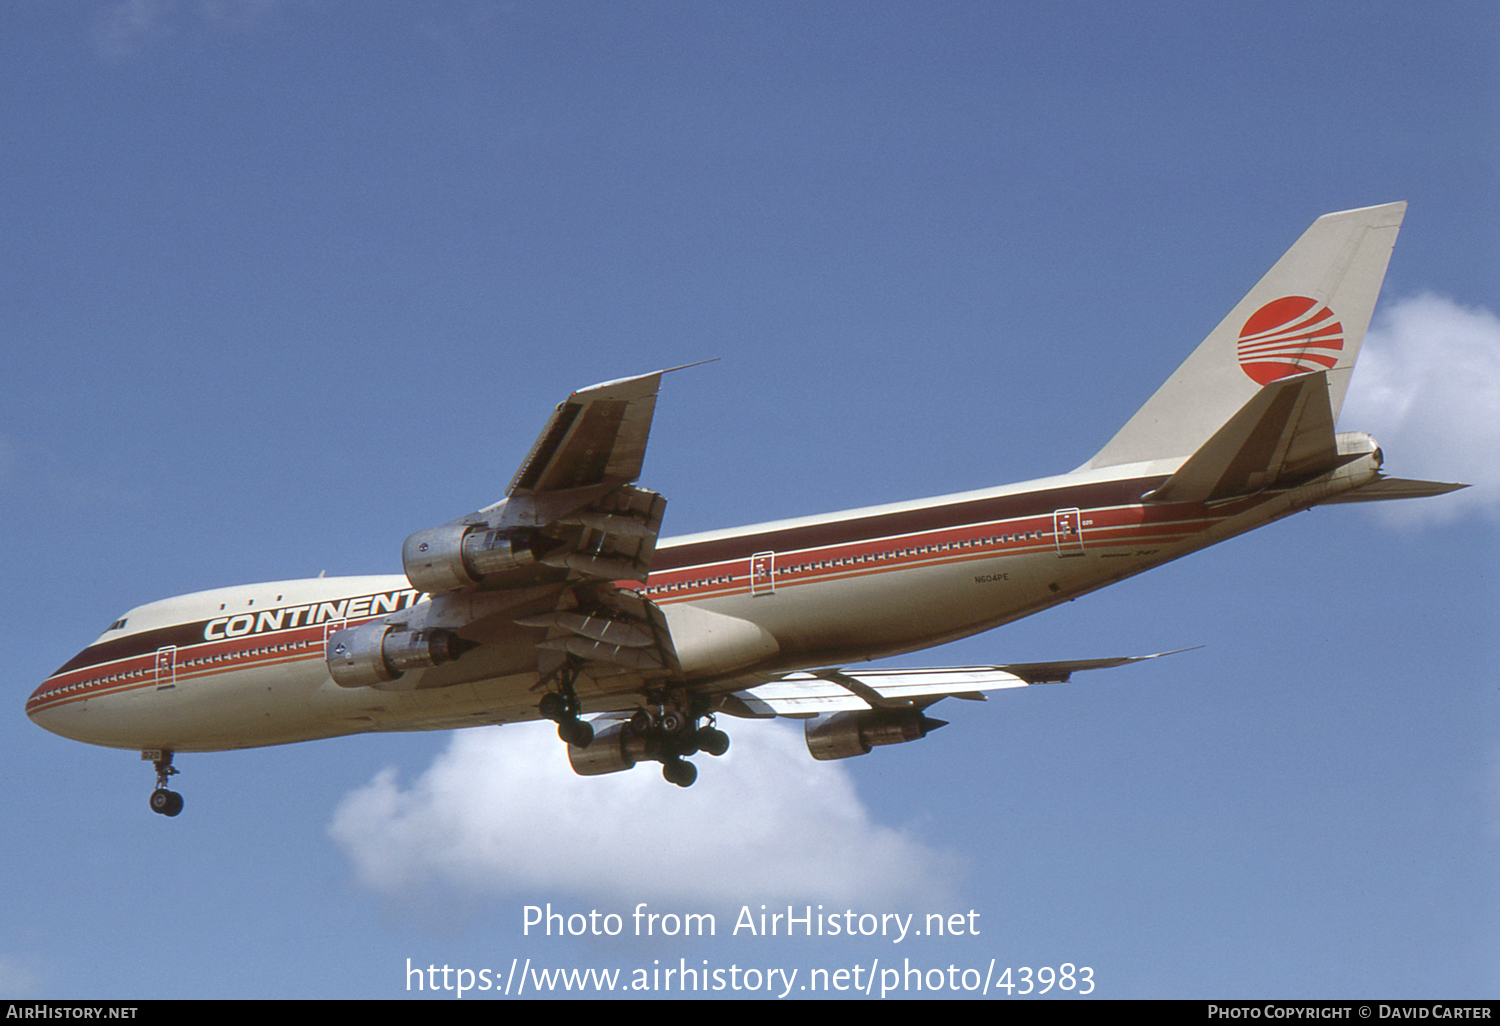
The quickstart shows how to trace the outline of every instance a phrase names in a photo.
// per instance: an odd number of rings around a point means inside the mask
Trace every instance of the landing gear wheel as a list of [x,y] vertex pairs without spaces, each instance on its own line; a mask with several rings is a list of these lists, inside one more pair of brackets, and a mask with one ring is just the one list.
[[711,756],[717,757],[725,754],[729,748],[730,744],[729,736],[724,732],[715,728],[705,726],[696,732],[695,741],[699,750]]
[[153,811],[169,817],[174,817],[182,811],[184,804],[182,796],[176,792],[162,788],[157,788],[150,796],[150,806]]
[[561,740],[568,744],[578,748],[586,748],[591,744],[594,737],[594,730],[590,723],[574,718],[567,718],[558,723],[558,735]]
[[663,764],[663,777],[669,782],[683,788],[691,786],[697,780],[697,770],[693,764],[678,757],[666,760]]
[[579,718],[581,706],[573,687],[573,682],[578,673],[577,663],[571,659],[556,669],[559,690],[542,695],[537,706],[540,717],[556,722],[558,737],[567,744],[579,748],[588,748],[594,737],[593,727]]
[[156,813],[171,817],[180,814],[184,803],[181,795],[166,788],[169,778],[179,772],[172,764],[173,751],[164,749],[149,749],[141,751],[142,760],[152,761],[156,772],[156,786],[149,799],[149,806]]
[[559,694],[550,692],[543,695],[540,700],[538,710],[541,717],[549,720],[560,721],[568,716],[566,700]]

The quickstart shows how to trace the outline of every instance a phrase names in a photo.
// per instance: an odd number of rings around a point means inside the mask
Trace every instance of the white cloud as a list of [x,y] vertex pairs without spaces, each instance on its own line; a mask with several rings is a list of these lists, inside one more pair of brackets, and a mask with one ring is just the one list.
[[345,848],[363,884],[394,895],[411,894],[437,882],[471,894],[512,894],[552,890],[623,902],[672,900],[714,905],[793,901],[872,904],[951,898],[960,860],[923,844],[907,832],[875,823],[860,802],[846,767],[810,759],[798,730],[777,724],[731,722],[732,748],[724,758],[698,757],[699,782],[685,790],[664,782],[654,762],[626,772],[589,778],[574,775],[550,723],[455,731],[450,747],[407,789],[390,767],[340,802],[330,827],[331,836]]
[[1385,471],[1391,476],[1470,483],[1471,488],[1442,497],[1388,502],[1375,507],[1387,518],[1404,524],[1441,523],[1477,512],[1500,521],[1500,318],[1483,307],[1466,307],[1444,297],[1425,292],[1382,307],[1367,335],[1340,421],[1341,428],[1369,431],[1385,452]]

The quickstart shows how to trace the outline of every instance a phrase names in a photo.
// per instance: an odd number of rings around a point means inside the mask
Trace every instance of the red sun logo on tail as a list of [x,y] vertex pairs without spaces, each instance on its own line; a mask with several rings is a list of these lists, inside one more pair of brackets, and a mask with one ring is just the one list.
[[1311,297],[1287,296],[1265,304],[1246,321],[1239,335],[1237,353],[1240,366],[1251,379],[1262,385],[1290,375],[1330,369],[1338,362],[1343,346],[1343,328],[1331,309]]

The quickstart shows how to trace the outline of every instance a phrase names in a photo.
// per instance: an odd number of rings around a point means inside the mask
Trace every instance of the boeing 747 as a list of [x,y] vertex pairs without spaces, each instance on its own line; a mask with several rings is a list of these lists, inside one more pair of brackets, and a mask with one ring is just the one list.
[[1320,217],[1112,439],[1084,465],[1057,477],[930,499],[663,539],[664,497],[637,484],[663,372],[583,387],[558,406],[500,501],[405,540],[400,575],[284,581],[196,593],[132,608],[37,688],[25,706],[35,723],[66,738],[142,752],[158,772],[151,808],[174,817],[184,800],[167,786],[174,754],[292,743],[360,732],[444,729],[546,718],[555,722],[574,770],[591,776],[658,761],[668,782],[687,787],[697,778],[692,756],[727,751],[726,719],[802,717],[811,756],[838,760],[922,737],[942,723],[927,713],[942,698],[1067,680],[1077,671],[1124,665],[1150,656],[924,669],[850,667],[989,630],[1316,505],[1437,495],[1464,486],[1385,477],[1382,450],[1368,434],[1334,430],[1406,206],[1396,202]]

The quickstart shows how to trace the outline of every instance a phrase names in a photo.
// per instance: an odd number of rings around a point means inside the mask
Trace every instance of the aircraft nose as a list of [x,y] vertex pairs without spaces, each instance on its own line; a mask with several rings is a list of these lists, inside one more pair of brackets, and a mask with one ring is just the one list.
[[83,726],[84,696],[78,685],[58,676],[54,676],[37,687],[28,698],[25,705],[26,715],[37,725],[60,736],[75,740],[84,740],[79,733]]
[[50,679],[37,687],[26,700],[25,711],[28,717],[39,726],[54,732],[58,732],[53,725],[57,720],[56,709],[63,697],[63,687]]

